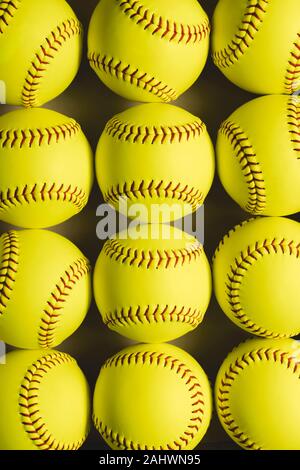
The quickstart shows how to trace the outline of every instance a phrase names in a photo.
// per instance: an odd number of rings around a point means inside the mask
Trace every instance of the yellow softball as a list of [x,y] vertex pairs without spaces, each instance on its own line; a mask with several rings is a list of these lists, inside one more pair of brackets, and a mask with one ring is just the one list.
[[0,411],[1,416],[0,427],[0,450],[76,450],[81,447],[88,434],[90,425],[90,396],[88,384],[82,372],[73,358],[67,354],[55,350],[41,351],[12,351],[5,358],[5,364],[0,366],[0,386],[1,390]]
[[[127,216],[135,216],[134,206],[141,203],[145,209],[145,215],[142,210],[138,215],[142,220],[156,222],[178,219],[194,211],[202,205],[213,181],[215,166],[213,146],[204,123],[197,117],[182,109],[174,106],[154,103],[133,107],[113,117],[107,124],[99,142],[96,154],[96,171],[99,184],[105,200]],[[150,212],[155,205],[158,213]]]
[[120,233],[106,242],[96,264],[94,275],[94,291],[96,302],[105,324],[111,329],[129,338],[144,342],[159,342],[172,340],[187,333],[197,327],[202,321],[210,300],[211,292],[211,277],[209,264],[202,246],[196,238],[178,229],[164,225],[144,225],[139,230],[138,239],[134,227],[125,232]]
[[194,83],[202,71],[208,57],[210,27],[208,17],[197,0],[174,1],[170,0],[108,0],[101,0],[95,10],[91,19],[88,36],[88,58],[91,66],[105,85],[118,94],[128,99],[146,102],[168,102],[176,99]]
[[271,217],[255,219],[245,222],[231,230],[223,239],[216,251],[213,262],[214,287],[217,299],[225,314],[236,324],[247,331],[260,336],[277,338],[282,337],[295,336],[300,333],[300,315],[299,292],[300,266],[300,223],[288,219]]
[[187,450],[194,449],[205,435],[211,419],[212,408],[210,387],[206,374],[196,360],[184,351],[174,346],[166,344],[137,345],[126,348],[105,362],[101,369],[94,392],[93,409],[93,417],[95,426],[110,447],[115,450]]
[[247,103],[236,110],[221,126],[218,134],[217,147],[217,163],[220,179],[226,191],[243,209],[253,214],[279,216],[292,214],[300,211],[300,97],[296,96],[291,97],[278,95],[261,97]]
[[93,181],[93,157],[91,148],[79,125],[75,120],[53,111],[45,109],[24,109],[11,112],[0,117],[0,220],[18,226],[29,228],[44,228],[63,222],[81,211],[86,204],[90,193]]
[[235,348],[224,361],[218,373],[215,387],[216,403],[219,418],[225,430],[231,438],[244,448],[250,450],[300,450],[300,442],[299,426],[300,414],[300,382],[299,378],[300,366],[300,347],[299,342],[291,339],[255,339],[249,340]]
[[15,0],[11,1],[0,1],[0,78],[5,84],[5,102],[14,105],[22,105],[26,107],[40,106],[56,97],[64,91],[73,80],[79,68],[82,50],[82,27],[71,8],[65,0],[58,0],[44,1],[38,0]]
[[47,348],[56,346],[70,336],[81,324],[88,310],[91,298],[90,275],[90,266],[88,261],[78,248],[68,240],[61,236],[52,232],[37,230],[11,231],[3,234],[0,239],[0,338],[7,343],[20,348]]
[[233,5],[232,0],[220,0],[214,13],[212,42],[213,48],[213,58],[215,63],[225,76],[231,81],[242,88],[258,94],[278,94],[285,93],[290,94],[300,89],[300,4],[298,0],[235,0]]

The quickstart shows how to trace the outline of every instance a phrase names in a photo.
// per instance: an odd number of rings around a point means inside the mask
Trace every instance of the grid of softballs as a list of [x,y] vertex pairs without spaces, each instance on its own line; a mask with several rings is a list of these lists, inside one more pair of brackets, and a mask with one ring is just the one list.
[[[91,408],[95,427],[112,449],[193,450],[203,438],[209,425],[213,408],[211,386],[201,366],[187,352],[167,343],[200,326],[209,304],[212,291],[211,270],[202,245],[192,236],[166,224],[195,212],[204,202],[214,179],[215,164],[214,151],[206,126],[199,117],[167,103],[174,100],[192,86],[202,72],[209,54],[210,21],[197,0],[180,1],[122,0],[101,0],[93,13],[88,32],[88,61],[102,82],[125,99],[147,103],[134,106],[108,120],[96,151],[96,176],[105,201],[129,218],[139,216],[141,223],[109,238],[100,254],[94,270],[94,296],[105,326],[140,344],[128,347],[107,360],[100,371],[91,406],[87,382],[73,357],[54,349],[79,328],[89,309],[92,295],[90,263],[82,252],[66,238],[44,229],[64,222],[85,209],[93,183],[94,156],[80,125],[73,118],[39,107],[61,94],[75,78],[81,61],[84,30],[66,1],[12,0],[0,2],[0,101],[24,107],[0,117],[0,220],[22,229],[3,232],[0,241],[0,339],[19,349],[9,353],[0,369],[1,399],[0,449],[79,449],[89,433]],[[216,150],[218,174],[226,191],[245,211],[256,216],[233,228],[219,244],[212,263],[214,292],[223,311],[237,326],[261,338],[251,339],[236,347],[221,365],[215,387],[215,403],[220,421],[229,436],[245,449],[300,449],[299,396],[300,346],[292,337],[299,335],[300,224],[285,217],[300,211],[300,101],[296,93],[300,88],[300,6],[298,0],[244,1],[219,0],[213,19],[212,50],[214,63],[228,79],[241,88],[262,96],[240,107],[220,126]]]

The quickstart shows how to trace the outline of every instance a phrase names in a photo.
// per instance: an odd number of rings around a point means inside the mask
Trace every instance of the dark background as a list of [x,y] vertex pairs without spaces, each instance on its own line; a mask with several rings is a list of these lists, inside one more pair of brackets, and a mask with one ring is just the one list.
[[[86,56],[86,41],[85,39],[84,56],[78,76],[66,92],[45,106],[74,118],[80,123],[94,149],[107,121],[115,114],[133,104],[117,96],[103,85],[89,66]],[[232,113],[235,109],[256,96],[239,89],[224,78],[209,58],[208,62],[200,78],[195,85],[174,103],[200,117],[206,124],[214,142],[220,123]],[[212,385],[219,367],[230,350],[249,336],[230,322],[220,309],[213,297],[203,322],[196,330],[174,342],[196,358],[207,373]],[[57,348],[74,356],[89,380],[92,392],[101,366],[106,359],[132,342],[111,331],[103,325],[94,302],[85,320],[79,331]],[[210,260],[218,243],[225,233],[237,223],[249,217],[228,197],[216,177],[213,187],[205,203],[205,250]],[[94,265],[103,244],[96,236],[96,208],[103,201],[96,182],[89,203],[82,213],[65,223],[52,229],[73,241],[89,258]],[[238,449],[223,430],[214,411],[212,422],[207,434],[200,444],[199,449]],[[86,36],[89,20],[99,0],[68,0],[84,26]],[[83,449],[109,449],[96,431],[92,429]],[[211,17],[218,0],[202,0],[201,4]],[[1,115],[15,108],[3,104],[0,108]],[[11,228],[8,224],[0,223],[0,233]]]

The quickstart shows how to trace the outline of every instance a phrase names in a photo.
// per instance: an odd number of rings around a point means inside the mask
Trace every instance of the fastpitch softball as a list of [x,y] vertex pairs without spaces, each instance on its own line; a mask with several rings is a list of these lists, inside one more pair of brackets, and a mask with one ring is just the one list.
[[26,107],[40,106],[61,94],[73,80],[79,68],[82,50],[82,27],[73,11],[66,1],[60,0],[43,1],[39,0],[9,0],[0,2],[0,79],[5,83],[5,100],[7,104],[16,105],[22,105]]
[[90,395],[87,382],[82,372],[73,358],[67,354],[53,350],[43,351],[14,351],[7,354],[5,358],[5,363],[0,368],[0,386],[1,390],[0,411],[1,416],[0,427],[0,450],[77,450],[84,442],[88,434],[90,425]]
[[95,10],[91,19],[88,36],[88,58],[91,66],[103,82],[116,93],[128,99],[146,102],[168,102],[176,99],[194,83],[202,71],[208,57],[210,27],[208,17],[197,0],[174,1],[170,0],[140,0],[101,0]]
[[136,239],[133,228],[121,233],[106,242],[96,264],[94,275],[94,287],[95,299],[105,324],[111,329],[125,336],[138,341],[149,342],[158,342],[172,340],[189,332],[198,326],[202,321],[210,300],[211,292],[211,276],[209,264],[201,244],[192,236],[177,229],[163,225],[142,225],[139,234],[140,238]]
[[95,387],[93,405],[93,417],[95,426],[110,447],[115,450],[190,450],[195,448],[207,431],[211,418],[212,408],[210,387],[206,374],[196,360],[184,351],[174,346],[166,344],[138,345],[129,347],[125,349],[106,361],[102,367]]
[[300,223],[288,219],[271,217],[251,220],[233,228],[221,241],[216,251],[213,262],[213,270],[215,294],[220,305],[227,316],[236,324],[247,331],[260,336],[278,338],[298,335],[300,331],[300,315],[299,292],[300,266]]
[[93,157],[91,148],[78,123],[73,119],[53,111],[45,109],[27,109],[10,112],[0,117],[0,219],[11,224],[27,228],[40,228],[49,227],[60,223],[72,217],[82,210],[87,203],[93,181]]
[[0,338],[7,343],[20,348],[49,348],[58,345],[72,334],[81,324],[88,310],[91,297],[90,274],[90,266],[88,261],[78,248],[68,240],[60,235],[48,231],[34,230],[12,231],[3,234],[0,240]]
[[300,89],[300,4],[298,0],[233,0],[219,0],[213,19],[213,34],[212,41],[214,62],[226,77],[240,87],[258,94],[291,94]]
[[292,214],[300,211],[300,97],[290,97],[277,95],[261,97],[247,103],[236,110],[221,126],[218,134],[217,147],[217,163],[219,176],[226,191],[244,210],[256,215],[264,215],[279,216]]
[[[133,107],[113,117],[107,124],[98,144],[96,155],[96,168],[97,178],[105,200],[127,216],[135,216],[135,205],[143,205],[145,210],[139,213],[139,218],[145,221],[156,223],[180,218],[198,209],[204,202],[213,182],[215,166],[214,149],[205,125],[199,118],[180,108],[174,106],[162,104],[146,104]],[[157,213],[151,210],[157,206]]]
[[245,449],[250,450],[299,450],[300,446],[299,424],[300,416],[300,404],[299,400],[300,388],[299,374],[300,370],[300,349],[299,342],[289,339],[256,339],[249,340],[235,348],[224,361],[218,373],[215,388],[216,403],[219,418],[225,430],[232,439]]

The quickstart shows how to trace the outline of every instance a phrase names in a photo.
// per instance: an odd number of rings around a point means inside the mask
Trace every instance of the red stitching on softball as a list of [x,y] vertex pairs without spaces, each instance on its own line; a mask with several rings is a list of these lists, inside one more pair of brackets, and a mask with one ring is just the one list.
[[45,73],[47,71],[47,67],[55,57],[55,55],[64,44],[75,35],[82,35],[82,25],[75,19],[71,19],[65,21],[54,30],[50,34],[45,40],[44,44],[40,46],[33,59],[24,84],[22,92],[22,102],[25,107],[33,107],[37,105],[38,90]]
[[172,88],[144,72],[128,64],[124,64],[121,60],[115,59],[104,54],[93,52],[89,54],[88,59],[92,68],[97,72],[97,70],[107,73],[116,78],[125,81],[159,97],[162,101],[167,102],[177,99],[178,93]]
[[257,160],[257,156],[245,132],[236,124],[229,121],[225,121],[220,128],[219,133],[224,135],[230,142],[232,146],[241,167],[242,172],[245,177],[248,189],[248,201],[246,207],[247,211],[257,214],[261,214],[264,210],[266,206],[266,189],[263,175],[259,161]]
[[119,184],[115,185],[105,192],[103,196],[105,201],[114,205],[120,202],[124,198],[133,201],[138,201],[147,197],[154,198],[159,197],[170,198],[191,205],[194,211],[202,205],[204,201],[204,194],[198,189],[196,189],[187,185],[181,185],[181,183],[167,182],[162,180],[158,181],[151,180],[151,181],[147,183],[143,180],[139,182],[134,181],[132,182],[124,182],[123,185]]
[[191,401],[192,411],[187,428],[178,439],[164,446],[150,446],[140,443],[136,443],[111,429],[100,419],[94,414],[93,416],[94,424],[101,435],[108,441],[112,443],[121,450],[129,449],[132,450],[184,450],[192,440],[200,429],[205,411],[205,403],[201,385],[193,373],[184,363],[177,359],[163,353],[147,351],[142,353],[140,352],[133,353],[119,354],[107,360],[102,368],[116,367],[123,365],[127,366],[134,365],[139,363],[147,365],[154,365],[166,368],[175,373],[183,380],[187,386]]
[[297,159],[300,159],[300,97],[293,97],[289,100],[288,107],[288,120],[289,130],[291,137],[291,141],[293,145],[294,150],[298,153]]
[[59,311],[64,308],[64,304],[71,294],[73,289],[81,279],[89,273],[91,269],[89,262],[86,258],[80,258],[70,265],[61,277],[55,287],[55,290],[51,292],[50,300],[48,300],[47,305],[44,310],[42,315],[38,332],[38,342],[40,347],[45,348],[50,348],[54,345],[56,327],[60,320],[61,314],[64,314]]
[[2,247],[2,254],[0,260],[0,318],[4,314],[10,299],[11,294],[13,290],[13,286],[15,281],[18,269],[19,257],[19,244],[18,233],[15,231],[10,231],[3,234],[0,240]]
[[178,322],[189,325],[193,328],[196,328],[202,321],[204,316],[204,312],[197,308],[174,306],[166,305],[162,306],[158,304],[154,305],[139,306],[133,307],[131,306],[127,308],[123,307],[117,310],[117,309],[111,312],[102,312],[105,324],[112,329],[119,327],[125,327],[133,325],[139,325],[164,322]]
[[213,54],[214,63],[220,68],[225,68],[231,66],[241,58],[250,46],[256,35],[262,23],[267,10],[270,0],[258,0],[254,5],[252,0],[248,0],[241,26],[239,26],[238,31],[231,43],[219,51],[215,51]]
[[105,255],[116,261],[127,264],[131,266],[135,266],[147,269],[153,268],[154,269],[159,268],[166,269],[170,267],[175,267],[184,265],[186,262],[190,263],[193,261],[197,261],[199,257],[203,255],[203,249],[199,242],[195,241],[195,245],[190,247],[192,248],[167,250],[137,250],[133,248],[127,247],[118,240],[116,239],[111,239],[106,242],[103,248]]
[[33,363],[27,370],[22,382],[19,394],[19,407],[22,425],[30,440],[41,450],[76,450],[81,447],[87,436],[85,436],[79,441],[68,443],[58,441],[49,431],[39,408],[39,389],[40,385],[47,374],[54,367],[68,363],[76,363],[76,361],[67,354],[59,352],[51,352]]
[[[285,80],[285,89],[290,95],[297,90],[295,89],[300,89],[300,31],[297,35],[296,40],[293,45],[293,50],[291,51],[287,69]],[[298,86],[294,86],[298,84]]]
[[58,143],[62,140],[66,140],[75,136],[81,131],[81,126],[73,119],[72,119],[64,124],[42,128],[36,128],[32,129],[28,128],[20,129],[0,129],[0,147],[4,149],[22,148],[27,147],[47,145],[54,143]]
[[180,124],[172,126],[141,126],[128,122],[121,121],[118,116],[111,119],[107,124],[105,128],[105,132],[112,137],[124,142],[127,141],[132,143],[151,144],[157,144],[178,143],[190,141],[191,139],[199,137],[206,129],[205,125],[199,118],[190,123]]
[[228,280],[226,284],[228,301],[233,315],[244,327],[252,333],[262,336],[272,338],[279,338],[293,336],[293,331],[290,335],[273,332],[258,325],[250,319],[248,315],[244,311],[240,298],[240,290],[244,275],[257,260],[266,255],[274,254],[287,254],[290,256],[296,256],[297,259],[300,258],[300,243],[296,243],[295,241],[288,241],[283,238],[279,240],[275,238],[272,240],[265,240],[262,242],[256,241],[253,249],[250,245],[238,255],[240,257],[235,258],[234,262],[230,267],[230,272],[227,276]]
[[0,34],[3,34],[6,28],[7,28],[14,17],[22,1],[18,0],[7,0],[5,1],[0,1]]
[[289,352],[281,351],[277,349],[266,348],[262,348],[244,354],[228,367],[220,380],[220,385],[217,391],[217,398],[219,413],[224,425],[227,429],[230,435],[246,448],[252,450],[262,450],[262,446],[256,443],[248,436],[243,432],[235,422],[235,419],[230,410],[229,395],[231,386],[235,380],[246,367],[263,360],[276,362],[284,366],[293,373],[298,373],[300,368],[300,360]]
[[161,39],[165,39],[171,42],[190,44],[199,43],[209,35],[210,31],[210,27],[208,18],[201,24],[191,25],[180,23],[169,19],[165,19],[160,15],[154,12],[150,12],[150,10],[140,2],[136,0],[116,0],[121,10],[132,20],[138,25],[140,25],[145,30],[149,30],[152,35],[158,35]]
[[234,233],[240,228],[252,221],[257,220],[254,218],[250,218],[250,219],[243,221],[238,224],[231,229],[230,229],[228,233],[226,233],[220,242],[214,254],[213,259],[214,261],[216,257],[218,253],[219,252],[220,252],[222,246],[224,246],[226,240],[228,240],[231,236]]
[[17,187],[13,189],[10,188],[5,191],[0,191],[0,211],[7,211],[25,203],[29,204],[33,202],[54,200],[57,201],[69,202],[76,206],[79,211],[86,205],[87,200],[87,196],[84,190],[79,188],[76,186],[67,185],[54,183],[43,183],[40,189],[37,184],[31,185],[26,185],[23,187]]

